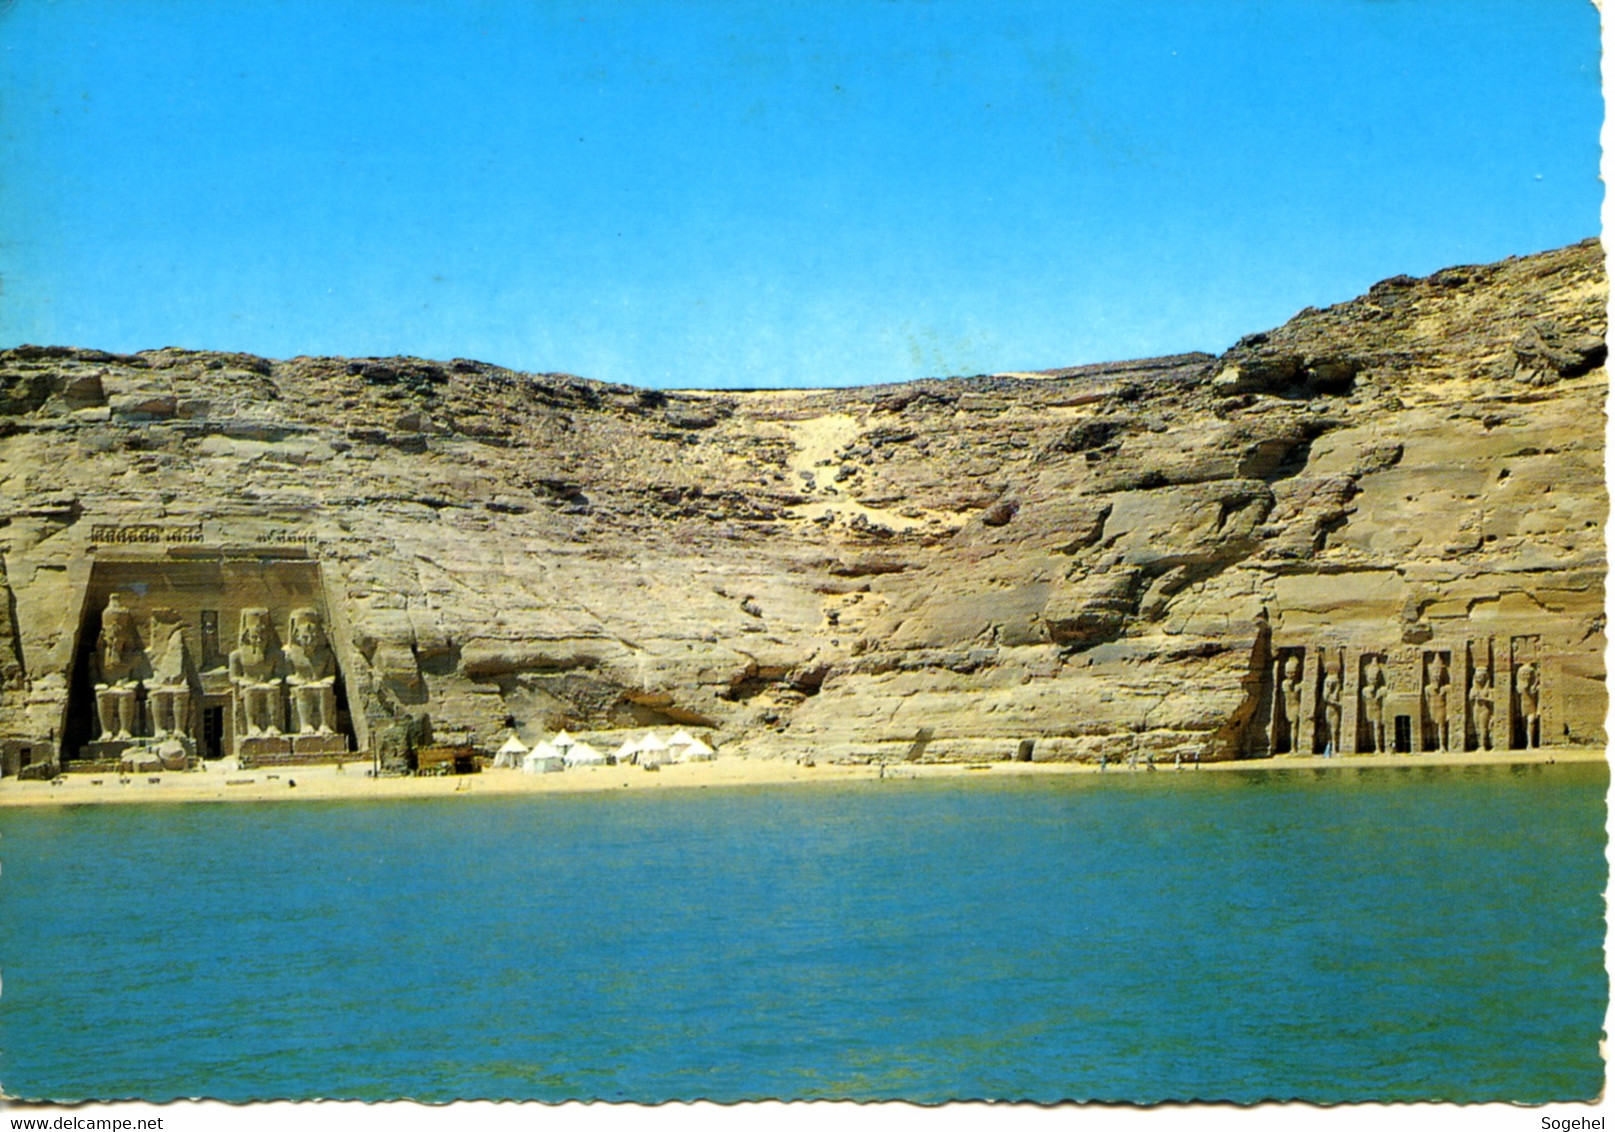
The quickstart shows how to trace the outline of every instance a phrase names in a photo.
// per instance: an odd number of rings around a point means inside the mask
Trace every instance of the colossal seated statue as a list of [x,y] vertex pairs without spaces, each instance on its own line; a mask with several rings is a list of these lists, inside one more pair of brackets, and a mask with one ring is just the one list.
[[93,673],[96,706],[101,741],[131,740],[138,731],[138,697],[145,658],[138,645],[132,615],[114,592],[102,613],[102,626],[94,658]]
[[296,731],[301,734],[331,735],[335,732],[336,716],[335,685],[337,671],[335,658],[318,611],[310,607],[292,611],[289,628],[290,643],[285,650],[290,669],[286,678],[294,714]]
[[150,623],[147,654],[150,673],[146,686],[153,738],[185,737],[189,732],[192,701],[187,672],[187,657],[183,626],[177,614],[167,610],[153,612]]
[[236,707],[236,737],[275,736],[281,735],[282,654],[276,642],[268,610],[263,608],[246,608],[241,611],[238,645],[228,656],[228,675],[235,693]]

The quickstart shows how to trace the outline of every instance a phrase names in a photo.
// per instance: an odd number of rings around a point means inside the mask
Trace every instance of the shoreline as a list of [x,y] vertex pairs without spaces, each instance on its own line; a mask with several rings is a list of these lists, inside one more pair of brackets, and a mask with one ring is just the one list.
[[367,801],[449,797],[506,797],[653,789],[665,790],[797,785],[807,783],[890,781],[978,777],[994,779],[1085,775],[1130,776],[1136,775],[1438,767],[1507,766],[1607,762],[1604,749],[1569,747],[1528,751],[1322,756],[1282,756],[1201,764],[1199,773],[1187,762],[1179,769],[1159,762],[1153,772],[1119,763],[1103,771],[1093,764],[1058,762],[803,764],[790,760],[729,756],[702,763],[670,764],[653,773],[634,766],[583,767],[539,776],[502,768],[465,776],[369,778],[365,762],[348,763],[339,771],[333,764],[233,772],[220,767],[200,771],[147,774],[70,774],[63,783],[0,779],[0,807],[306,801]]

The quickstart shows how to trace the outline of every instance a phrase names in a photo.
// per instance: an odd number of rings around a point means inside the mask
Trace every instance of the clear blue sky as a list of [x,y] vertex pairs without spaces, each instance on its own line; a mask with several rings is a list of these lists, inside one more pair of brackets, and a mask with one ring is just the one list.
[[519,368],[662,386],[832,385],[1073,364],[1230,345],[1238,336],[1359,293],[1376,279],[1555,247],[1599,233],[1599,14],[1586,0],[598,0],[0,0],[0,344],[61,343],[125,350],[168,345],[292,354],[467,356]]

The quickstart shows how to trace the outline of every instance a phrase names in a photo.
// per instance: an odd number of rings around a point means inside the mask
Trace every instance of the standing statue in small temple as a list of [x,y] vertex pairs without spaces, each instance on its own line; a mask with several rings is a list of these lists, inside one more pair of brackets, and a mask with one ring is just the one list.
[[93,674],[96,708],[102,741],[131,740],[139,730],[138,694],[145,665],[145,656],[138,644],[132,614],[115,593],[110,597],[102,615],[102,625],[94,657]]
[[281,732],[282,657],[274,633],[268,610],[263,608],[246,608],[241,611],[238,645],[228,656],[228,674],[236,695],[236,734],[243,737],[279,736]]
[[296,733],[330,735],[335,732],[336,716],[335,684],[337,672],[336,661],[319,612],[311,607],[292,611],[289,628],[291,642],[285,650],[290,669],[286,678],[294,714]]
[[1525,747],[1534,749],[1540,747],[1540,673],[1536,664],[1528,660],[1515,670],[1515,685],[1521,717],[1525,727]]
[[1340,737],[1342,714],[1342,682],[1338,668],[1330,668],[1326,671],[1322,684],[1321,694],[1325,729],[1325,755],[1333,756],[1340,753]]
[[1447,662],[1443,654],[1437,653],[1429,660],[1425,689],[1426,708],[1436,733],[1438,749],[1443,752],[1450,751],[1450,724],[1448,712],[1448,700],[1451,682]]
[[187,671],[187,654],[182,621],[172,610],[158,610],[152,614],[148,636],[147,656],[151,674],[147,682],[147,701],[152,723],[152,735],[157,738],[180,737],[189,735],[192,700]]
[[1492,722],[1494,711],[1494,701],[1493,678],[1490,666],[1483,663],[1473,676],[1468,697],[1477,737],[1477,743],[1480,749],[1492,750]]
[[1384,713],[1387,683],[1380,657],[1370,655],[1364,668],[1361,695],[1364,718],[1368,721],[1370,736],[1370,748],[1373,753],[1380,754],[1387,752]]
[[1301,729],[1302,665],[1298,657],[1292,655],[1283,662],[1283,672],[1281,680],[1281,691],[1290,753],[1302,753]]

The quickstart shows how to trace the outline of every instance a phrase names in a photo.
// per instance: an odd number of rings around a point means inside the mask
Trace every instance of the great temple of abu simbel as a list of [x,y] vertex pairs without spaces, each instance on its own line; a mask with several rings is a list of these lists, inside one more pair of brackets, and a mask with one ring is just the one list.
[[49,735],[11,736],[6,746],[12,774],[37,761],[57,763],[67,769],[98,769],[142,764],[181,770],[230,755],[244,766],[271,766],[352,758],[366,726],[350,709],[318,563],[300,545],[212,546],[190,537],[198,528],[103,524],[88,550],[86,567],[60,582],[74,613],[60,647],[69,664],[52,688],[54,704],[35,693],[34,718],[55,716]]

